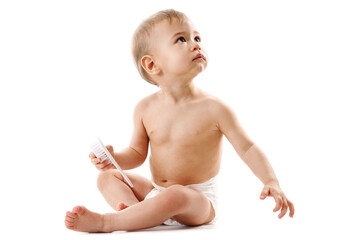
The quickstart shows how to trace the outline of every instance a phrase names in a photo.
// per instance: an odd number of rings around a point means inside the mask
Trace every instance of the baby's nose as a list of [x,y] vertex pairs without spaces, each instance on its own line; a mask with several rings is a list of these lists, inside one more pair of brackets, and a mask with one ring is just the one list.
[[199,44],[195,43],[194,48],[193,46],[193,51],[200,50],[201,50],[201,46],[200,48]]

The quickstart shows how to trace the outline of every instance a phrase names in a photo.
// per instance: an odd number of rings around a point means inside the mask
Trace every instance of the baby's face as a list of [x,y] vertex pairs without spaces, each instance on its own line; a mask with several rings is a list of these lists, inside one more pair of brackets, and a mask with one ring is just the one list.
[[207,57],[202,46],[200,35],[193,24],[189,21],[185,21],[182,23],[174,18],[171,24],[166,20],[159,23],[154,27],[152,38],[152,53],[158,66],[160,67],[162,73],[166,79],[192,79],[207,67]]

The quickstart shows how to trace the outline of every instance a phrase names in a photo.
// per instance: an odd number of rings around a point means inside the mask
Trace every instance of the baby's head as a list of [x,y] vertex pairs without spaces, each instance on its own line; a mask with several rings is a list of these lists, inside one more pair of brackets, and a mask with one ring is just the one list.
[[[152,67],[158,63],[161,65],[161,70],[168,69],[174,70],[174,66],[168,67],[161,64],[159,58],[163,57],[162,62],[174,62],[178,65],[176,62],[181,62],[185,54],[180,51],[185,46],[177,46],[177,48],[172,49],[171,45],[167,46],[163,39],[169,39],[173,36],[167,36],[175,31],[176,33],[176,28],[182,29],[186,29],[185,31],[191,32],[190,34],[183,32],[184,36],[177,36],[178,39],[172,40],[175,44],[187,44],[190,48],[194,48],[199,55],[201,49],[199,45],[200,43],[200,37],[198,33],[190,22],[189,18],[183,13],[171,9],[169,10],[159,11],[142,22],[134,33],[132,44],[132,52],[135,64],[142,78],[154,85],[158,85],[151,75],[152,75]],[[160,52],[159,48],[162,48],[162,52],[167,54],[154,54]],[[166,55],[172,56],[177,55],[174,57],[170,57],[168,60]],[[183,28],[182,25],[191,26]],[[191,57],[196,54],[194,50]],[[206,62],[204,54],[202,59]],[[164,58],[165,55],[166,61]]]

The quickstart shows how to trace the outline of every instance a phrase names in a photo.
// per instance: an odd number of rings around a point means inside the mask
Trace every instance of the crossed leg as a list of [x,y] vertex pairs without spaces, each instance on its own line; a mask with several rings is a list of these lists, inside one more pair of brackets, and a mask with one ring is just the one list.
[[131,206],[140,202],[143,201],[146,196],[153,188],[151,181],[137,174],[130,172],[126,173],[129,178],[133,184],[133,188],[129,187],[122,176],[117,169],[113,169],[115,170],[110,170],[99,173],[98,180],[97,184],[100,191],[105,199],[111,207],[115,210],[119,210],[118,207],[119,203],[122,203],[127,206]]
[[[111,182],[115,177],[120,191],[111,192],[112,185],[107,190],[101,188],[101,174],[99,177],[99,188],[106,200],[114,209],[119,210],[119,203],[123,204],[120,208],[125,209],[120,212],[105,214],[100,214],[92,212],[82,206],[75,207],[71,212],[67,212],[65,220],[65,226],[71,230],[89,232],[109,232],[121,230],[137,230],[156,226],[171,218],[186,225],[201,225],[209,222],[214,218],[215,214],[214,210],[210,202],[201,192],[179,185],[174,185],[169,187],[153,198],[144,201],[145,196],[152,188],[151,182],[141,177],[131,174],[128,175],[134,185],[133,189],[129,188],[123,181],[122,176],[114,171],[105,174],[103,181],[106,176],[113,174],[113,179],[107,179]],[[130,207],[125,208],[124,205]],[[109,181],[108,185],[112,184]]]

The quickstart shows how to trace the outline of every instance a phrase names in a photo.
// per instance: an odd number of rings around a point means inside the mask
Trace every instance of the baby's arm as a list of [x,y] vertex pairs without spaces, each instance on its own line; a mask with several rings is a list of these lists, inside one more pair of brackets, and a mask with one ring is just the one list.
[[114,157],[116,161],[120,166],[124,170],[128,169],[132,169],[137,167],[141,165],[146,159],[148,151],[148,146],[149,140],[142,120],[142,116],[144,109],[144,105],[143,101],[139,103],[135,107],[133,119],[134,124],[134,128],[132,138],[129,146],[121,151],[114,154]]
[[289,207],[290,209],[290,217],[293,217],[294,213],[294,207],[291,201],[288,200],[280,187],[274,171],[270,163],[265,155],[255,143],[251,141],[241,126],[234,113],[229,107],[219,102],[217,109],[219,118],[218,123],[219,128],[233,146],[238,154],[257,177],[261,180],[264,185],[260,198],[264,199],[268,196],[274,197],[276,204],[274,212],[281,210],[278,218],[282,218],[286,213]]

